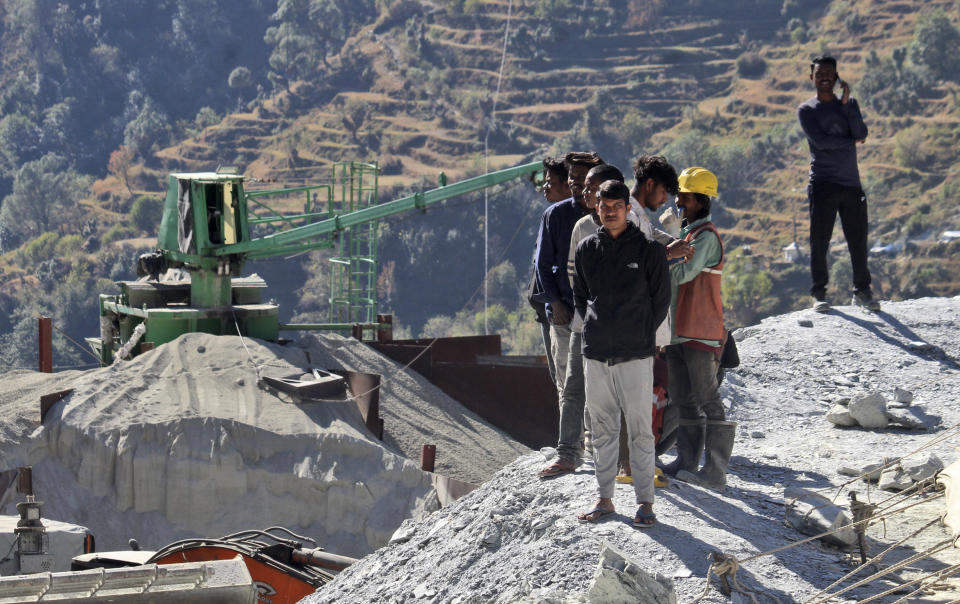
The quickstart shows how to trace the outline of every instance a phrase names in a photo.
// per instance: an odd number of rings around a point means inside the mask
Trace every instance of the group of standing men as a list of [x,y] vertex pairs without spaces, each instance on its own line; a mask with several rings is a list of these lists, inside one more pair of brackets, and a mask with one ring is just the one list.
[[[561,158],[545,158],[547,208],[540,224],[530,298],[541,324],[550,373],[556,385],[561,406],[557,458],[539,472],[542,479],[575,471],[586,447],[592,450],[599,497],[591,510],[578,516],[581,521],[592,522],[614,513],[613,497],[618,464],[624,474],[631,476],[638,508],[633,523],[640,528],[653,526],[654,476],[657,462],[652,422],[654,403],[653,362],[658,354],[667,361],[669,402],[680,413],[676,433],[677,458],[661,470],[681,480],[716,489],[723,488],[737,424],[726,420],[719,394],[718,367],[727,334],[723,323],[721,286],[724,252],[721,238],[711,219],[711,200],[719,194],[717,176],[703,167],[686,168],[679,176],[663,156],[641,155],[633,165],[634,187],[628,190],[621,172],[592,152],[571,152]],[[809,143],[811,163],[809,188],[812,294],[815,312],[829,312],[827,255],[834,224],[839,214],[853,265],[854,304],[879,312],[879,303],[873,298],[867,260],[867,208],[857,169],[856,144],[864,141],[868,132],[848,84],[839,78],[835,58],[818,56],[811,64],[810,77],[818,94],[798,107],[798,118]],[[654,228],[645,212],[659,209],[675,194],[677,215],[668,210],[660,220],[666,230],[679,219],[681,228],[669,232]],[[833,93],[839,83],[843,95]]]
[[[653,361],[658,352],[666,354],[672,403],[680,410],[681,424],[678,434],[678,460],[663,470],[684,480],[721,488],[733,443],[734,423],[725,421],[718,393],[717,363],[724,336],[720,287],[723,258],[722,242],[710,218],[710,200],[717,195],[717,177],[699,166],[678,173],[662,156],[641,156],[634,162],[634,185],[629,190],[619,169],[604,162],[596,153],[569,153],[561,160],[545,159],[547,200],[554,201],[543,214],[538,240],[531,300],[536,307],[542,303],[541,323],[560,402],[560,431],[556,460],[539,472],[544,478],[575,471],[581,457],[585,431],[593,453],[599,496],[593,508],[578,518],[589,523],[614,513],[613,496],[618,464],[631,476],[638,508],[633,520],[637,527],[653,526],[655,439],[652,428],[654,401]],[[675,236],[654,227],[645,213],[663,207],[669,195],[676,195],[682,228]],[[698,465],[706,441],[707,458],[703,468]],[[627,455],[621,455],[621,432],[625,441]]]

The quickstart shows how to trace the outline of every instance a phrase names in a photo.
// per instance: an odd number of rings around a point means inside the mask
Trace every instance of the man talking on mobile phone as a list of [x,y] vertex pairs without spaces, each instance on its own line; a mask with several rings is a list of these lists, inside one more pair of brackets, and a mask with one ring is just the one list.
[[[824,313],[831,309],[826,297],[828,279],[827,256],[835,222],[838,213],[850,255],[853,275],[853,303],[874,312],[880,311],[880,305],[872,296],[871,277],[867,264],[867,242],[868,220],[866,196],[863,191],[858,170],[856,144],[865,142],[868,132],[856,100],[850,96],[850,85],[839,77],[835,58],[821,55],[811,62],[810,78],[816,88],[816,96],[799,105],[798,118],[809,145],[811,162],[808,195],[810,218],[810,260],[812,283],[813,310]],[[833,92],[838,83],[841,89],[840,98]]]

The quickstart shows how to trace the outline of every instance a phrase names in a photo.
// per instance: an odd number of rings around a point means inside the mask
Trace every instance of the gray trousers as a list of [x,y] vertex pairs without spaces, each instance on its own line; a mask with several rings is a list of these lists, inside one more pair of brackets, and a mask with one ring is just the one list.
[[598,484],[599,498],[613,498],[619,453],[620,414],[624,415],[628,436],[628,444],[636,503],[654,503],[654,483],[655,444],[652,429],[653,357],[609,365],[605,362],[584,358],[584,367],[586,402],[590,415],[596,477]]
[[725,411],[721,401],[717,372],[719,363],[712,352],[679,344],[666,347],[666,358],[668,366],[668,388],[671,404],[676,405],[682,419],[695,420],[704,415],[710,420],[725,420]]
[[555,383],[558,393],[558,406],[562,400],[564,385],[566,380],[568,356],[569,352],[569,344],[571,332],[569,325],[558,325],[550,324],[551,351],[555,368]]
[[584,416],[585,404],[584,370],[581,350],[582,332],[570,332],[566,380],[560,396],[560,416],[559,437],[557,449],[558,458],[575,464],[581,454],[580,440],[584,429],[585,420]]
[[552,382],[556,385],[556,370],[553,357],[549,323],[539,323],[541,330],[541,334],[544,346],[548,371]]

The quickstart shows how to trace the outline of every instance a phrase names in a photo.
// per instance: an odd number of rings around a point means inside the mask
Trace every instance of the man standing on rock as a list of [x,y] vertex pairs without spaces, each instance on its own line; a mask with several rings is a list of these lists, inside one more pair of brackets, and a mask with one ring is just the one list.
[[[810,256],[812,283],[813,310],[824,313],[831,307],[825,297],[828,281],[827,254],[838,212],[851,259],[854,289],[853,303],[875,312],[880,310],[880,304],[872,297],[871,278],[867,263],[867,237],[868,225],[867,200],[862,188],[858,170],[856,144],[865,142],[868,132],[856,100],[850,97],[850,85],[838,76],[836,59],[823,55],[812,60],[810,78],[816,87],[816,95],[798,107],[798,117],[809,144],[811,162],[808,195],[810,218]],[[843,93],[839,99],[833,92],[838,82]]]
[[[550,205],[572,198],[567,182],[568,172],[563,160],[553,157],[545,157],[543,160],[545,176],[545,181],[543,187],[543,192],[546,202]],[[549,373],[552,381],[556,384],[556,371],[551,348],[550,325],[547,317],[542,287],[539,283],[535,269],[531,281],[528,299],[536,314],[535,320],[540,324]],[[533,261],[536,266],[536,254]]]
[[[687,262],[674,264],[670,268],[672,329],[671,345],[666,348],[668,371],[668,390],[672,404],[677,406],[680,416],[677,438],[677,460],[664,468],[664,472],[680,480],[720,490],[726,485],[726,471],[733,448],[736,424],[725,420],[725,411],[720,399],[717,376],[720,354],[726,334],[723,322],[721,284],[724,259],[723,245],[718,232],[711,220],[711,197],[718,195],[718,180],[713,173],[701,166],[685,169],[679,176],[679,193],[675,204],[682,213],[681,237],[694,247],[694,254]],[[698,470],[701,451],[706,448],[705,465]]]
[[558,392],[558,405],[561,398],[566,375],[566,366],[570,335],[570,324],[573,314],[573,296],[566,272],[566,265],[572,231],[575,223],[589,212],[584,199],[584,184],[586,176],[590,169],[604,162],[596,153],[572,152],[565,156],[564,163],[568,171],[567,183],[572,197],[549,206],[543,214],[538,237],[535,265],[537,278],[542,289],[541,299],[545,304],[547,317],[550,323],[551,350],[556,372],[555,381]]
[[646,239],[640,229],[627,220],[630,192],[622,182],[608,181],[600,185],[598,212],[603,227],[578,245],[575,259],[574,296],[576,310],[584,321],[582,332],[586,402],[589,412],[599,497],[592,510],[577,517],[583,522],[593,522],[614,513],[613,498],[619,448],[620,414],[624,415],[628,434],[633,483],[638,508],[633,525],[643,528],[653,526],[656,520],[653,512],[654,490],[654,438],[651,426],[652,417],[653,357],[656,351],[655,331],[668,312],[670,295],[669,274],[664,246]]

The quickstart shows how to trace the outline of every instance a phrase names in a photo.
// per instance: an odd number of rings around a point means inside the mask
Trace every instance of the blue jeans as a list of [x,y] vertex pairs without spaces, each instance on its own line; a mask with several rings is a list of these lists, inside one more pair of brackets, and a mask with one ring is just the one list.
[[559,459],[575,463],[581,456],[580,442],[584,427],[585,394],[584,377],[584,370],[581,347],[582,333],[573,331],[570,336],[570,340],[566,378],[560,402],[560,416],[559,439],[557,449],[557,454]]

